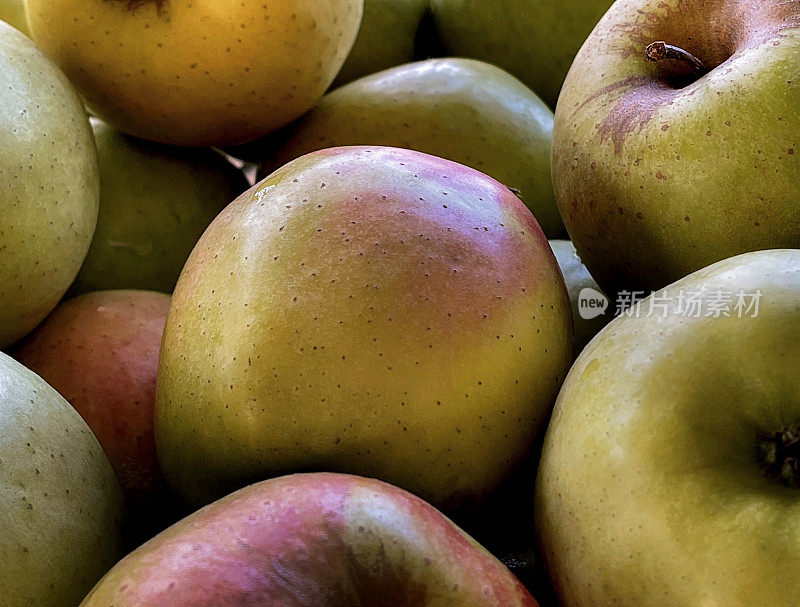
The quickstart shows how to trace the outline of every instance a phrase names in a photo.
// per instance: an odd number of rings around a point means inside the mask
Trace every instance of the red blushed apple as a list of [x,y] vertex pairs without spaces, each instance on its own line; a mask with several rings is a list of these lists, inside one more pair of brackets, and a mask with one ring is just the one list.
[[84,600],[81,607],[241,607],[245,606],[306,607],[382,606],[535,607],[537,603],[507,568],[428,503],[409,493],[380,481],[345,474],[315,473],[286,476],[252,485],[215,502],[167,529],[117,564]]
[[61,303],[39,327],[19,345],[13,355],[57,390],[84,418],[105,451],[122,485],[133,521],[162,516],[165,486],[156,457],[153,428],[156,376],[161,340],[170,299],[168,295],[146,291],[103,291],[86,294]]

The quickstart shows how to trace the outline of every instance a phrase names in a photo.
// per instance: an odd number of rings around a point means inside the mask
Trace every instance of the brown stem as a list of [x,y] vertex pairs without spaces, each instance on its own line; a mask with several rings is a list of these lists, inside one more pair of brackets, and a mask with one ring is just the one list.
[[688,65],[699,74],[704,74],[708,71],[702,61],[689,52],[679,47],[661,41],[657,41],[650,44],[646,47],[645,54],[650,61],[657,62],[667,59],[680,61]]

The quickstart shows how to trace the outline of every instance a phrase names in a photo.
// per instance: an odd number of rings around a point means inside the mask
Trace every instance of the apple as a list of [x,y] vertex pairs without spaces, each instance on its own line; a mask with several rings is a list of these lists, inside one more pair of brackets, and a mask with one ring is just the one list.
[[189,258],[176,287],[167,319],[159,367],[155,429],[159,459],[168,482],[190,504],[201,505],[254,481],[291,472],[324,470],[373,476],[407,489],[451,512],[468,508],[485,498],[525,455],[544,425],[571,359],[571,321],[568,295],[552,251],[530,211],[504,185],[468,167],[414,151],[379,147],[346,147],[318,151],[290,162],[233,202],[210,225]]
[[157,368],[162,335],[170,300],[168,295],[145,291],[119,291],[89,293],[61,303],[33,333],[20,343],[13,353],[14,357],[40,376],[61,394],[80,414],[94,433],[109,459],[125,494],[130,514],[129,524],[134,541],[162,528],[172,514],[168,505],[169,497],[157,460],[153,428]]
[[5,348],[31,331],[55,306],[75,277],[88,249],[97,219],[99,192],[97,161],[93,137],[83,105],[63,73],[42,55],[30,39],[6,23],[0,22],[0,131],[3,135],[0,147],[0,249],[0,348]]
[[593,276],[606,291],[657,289],[715,261],[751,250],[800,246],[800,40],[800,3],[779,0],[694,2],[679,0],[618,0],[585,43],[566,80],[556,112],[552,164],[555,194],[564,222],[578,252]]
[[570,299],[574,326],[574,353],[576,357],[586,345],[612,318],[616,309],[615,304],[602,291],[590,274],[578,255],[570,240],[549,240],[550,244],[563,275]]
[[29,34],[25,12],[24,0],[0,0],[0,20],[5,21],[27,35]]
[[285,132],[278,146],[273,138],[266,143],[267,150],[272,148],[259,173],[262,178],[287,162],[306,153],[329,147],[352,145],[382,145],[412,149],[452,160],[482,171],[515,190],[533,213],[546,235],[554,237],[563,234],[564,229],[554,200],[550,169],[553,115],[540,99],[515,78],[497,67],[476,60],[447,58],[411,63],[367,76],[327,94],[318,105]]
[[430,0],[435,26],[446,54],[480,59],[494,64],[512,73],[543,98],[551,107],[555,107],[559,91],[572,61],[584,40],[614,0]]
[[220,154],[208,149],[175,148],[154,144],[126,136],[97,119],[91,119],[97,145],[100,176],[100,204],[96,230],[87,255],[69,291],[70,296],[92,291],[120,289],[152,290],[167,293],[171,292],[186,259],[204,230],[221,209],[249,187],[243,175]]
[[112,569],[86,598],[81,607],[135,606],[140,607],[239,607],[246,605],[316,606],[385,605],[416,607],[454,605],[461,607],[534,607],[538,605],[523,586],[504,566],[436,509],[413,495],[383,482],[348,475],[320,473],[285,476],[252,485],[217,501],[176,524],[122,560]]
[[566,378],[547,431],[536,486],[536,523],[542,552],[563,607],[592,605],[679,606],[720,605],[794,605],[800,589],[800,577],[786,566],[800,557],[796,531],[800,522],[797,454],[800,413],[800,249],[748,253],[713,264],[656,293],[610,323],[584,350]]
[[324,93],[340,69],[356,37],[362,13],[362,0],[285,0],[270,3],[217,0],[213,2],[172,2],[165,0],[26,0],[30,30],[41,49],[61,66],[82,93],[91,112],[126,133],[164,143],[192,146],[227,145],[249,142],[290,122],[311,108]]
[[385,69],[412,61],[415,56],[415,36],[428,9],[428,0],[364,0],[363,16],[358,33],[351,51],[333,83],[334,88],[363,76],[381,71]]
[[76,605],[121,555],[121,528],[123,520],[122,494],[111,467],[95,437],[76,411],[44,380],[5,354],[0,353],[0,563],[0,601],[4,607],[62,607]]

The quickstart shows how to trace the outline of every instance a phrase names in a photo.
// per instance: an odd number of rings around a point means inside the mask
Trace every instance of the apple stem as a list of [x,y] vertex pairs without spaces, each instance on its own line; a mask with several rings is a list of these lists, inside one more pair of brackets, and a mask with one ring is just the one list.
[[692,54],[684,49],[667,43],[663,41],[657,41],[650,44],[646,47],[645,54],[650,61],[657,62],[667,59],[680,61],[690,66],[699,74],[704,74],[708,71],[702,61]]

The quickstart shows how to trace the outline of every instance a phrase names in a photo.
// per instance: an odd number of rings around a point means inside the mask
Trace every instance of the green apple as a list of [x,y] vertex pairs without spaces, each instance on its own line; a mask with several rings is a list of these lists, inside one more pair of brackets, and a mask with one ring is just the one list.
[[524,457],[544,425],[571,359],[571,321],[568,295],[550,247],[530,211],[504,185],[468,167],[414,151],[381,147],[344,147],[315,152],[287,164],[228,206],[212,223],[191,254],[176,286],[165,329],[158,376],[156,427],[157,452],[168,482],[191,504],[203,504],[251,482],[284,473],[321,469],[377,477],[412,491],[453,513],[483,500]]
[[148,538],[170,522],[169,496],[157,461],[153,428],[157,368],[162,335],[170,299],[166,294],[144,291],[106,291],[86,294],[63,302],[12,352],[14,357],[49,383],[78,411],[95,435],[110,461],[125,494],[129,513],[129,525],[135,540]]
[[83,104],[62,72],[42,55],[30,39],[5,23],[0,21],[0,172],[0,348],[4,348],[28,333],[52,310],[74,279],[89,247],[97,219],[99,187],[95,144]]
[[126,136],[98,120],[91,119],[97,145],[100,176],[100,204],[96,230],[86,258],[69,292],[71,296],[90,291],[118,289],[135,289],[171,292],[186,259],[204,230],[219,211],[248,187],[243,175],[221,155],[211,150],[175,148],[149,143]]
[[428,0],[364,0],[364,8],[360,28],[352,49],[343,66],[333,83],[334,88],[363,76],[411,61],[415,58],[415,35],[428,9]]
[[[557,203],[577,251],[599,284],[610,293],[621,289],[654,290],[715,261],[747,251],[800,245],[800,3],[780,0],[695,2],[679,0],[618,0],[595,29],[573,64],[557,107],[552,160],[552,170]],[[658,57],[656,42],[667,42],[675,59]]]
[[247,605],[325,606],[382,605],[425,607],[536,607],[536,601],[502,564],[433,507],[413,495],[380,481],[341,474],[318,473],[293,475],[261,482],[228,496],[182,520],[122,560],[86,598],[81,607],[135,606],[140,607],[239,607]]
[[29,35],[25,10],[24,0],[0,0],[0,20],[5,21],[27,35]]
[[0,564],[0,601],[4,607],[66,607],[75,605],[120,556],[123,503],[122,494],[111,467],[95,437],[76,411],[51,387],[37,375],[6,355],[0,352]]
[[127,134],[164,143],[188,146],[220,146],[246,143],[282,127],[302,115],[322,97],[343,64],[357,35],[364,0],[283,0],[276,2],[233,0],[215,0],[208,2],[156,0],[26,0],[28,20],[33,37],[41,49],[62,67],[84,97],[91,112]]
[[570,298],[573,316],[574,330],[574,353],[576,357],[586,345],[613,317],[615,307],[609,299],[602,291],[590,274],[578,255],[570,240],[551,240],[550,244],[561,269]]
[[608,325],[579,356],[563,386],[546,435],[536,488],[536,521],[541,547],[562,606],[595,605],[693,607],[703,605],[795,605],[800,591],[800,578],[788,564],[800,559],[798,460],[800,403],[800,249],[753,252],[725,260],[694,273],[651,296]]
[[[285,163],[306,153],[328,147],[351,145],[384,145],[412,149],[452,160],[484,172],[516,191],[533,213],[546,235],[557,238],[564,230],[554,199],[550,172],[553,114],[540,99],[515,78],[497,67],[479,61],[464,59],[432,59],[397,67],[365,77],[327,94],[315,108],[290,128],[262,169],[261,177]],[[275,147],[275,140],[266,144]]]
[[612,3],[612,0],[430,0],[435,25],[447,54],[481,59],[500,66],[518,77],[545,100],[550,106],[554,107],[563,81],[578,50],[595,25]]

